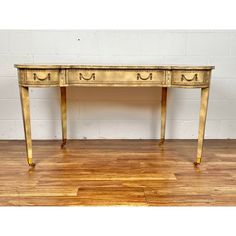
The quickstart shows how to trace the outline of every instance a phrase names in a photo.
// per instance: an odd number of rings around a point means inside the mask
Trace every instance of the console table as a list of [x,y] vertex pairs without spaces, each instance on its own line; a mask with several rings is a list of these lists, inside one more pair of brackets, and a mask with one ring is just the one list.
[[100,87],[98,86],[109,87],[162,87],[161,116],[161,125],[160,144],[163,144],[165,139],[166,113],[167,89],[172,87],[179,88],[201,88],[201,103],[199,125],[197,155],[195,165],[200,164],[202,158],[203,144],[207,111],[211,73],[213,66],[124,66],[114,66],[106,65],[102,66],[96,65],[37,65],[35,64],[29,65],[18,64],[14,66],[18,69],[18,74],[20,93],[22,108],[28,165],[35,166],[32,157],[32,146],[30,120],[29,95],[29,87],[59,87],[61,95],[61,112],[62,134],[62,142],[61,147],[63,148],[66,143],[67,137],[67,119],[66,96],[66,87],[71,86]]

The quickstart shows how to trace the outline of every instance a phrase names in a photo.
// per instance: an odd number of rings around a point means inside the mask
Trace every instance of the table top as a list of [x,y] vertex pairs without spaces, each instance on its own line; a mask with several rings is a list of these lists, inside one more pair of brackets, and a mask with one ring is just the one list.
[[205,66],[185,65],[102,65],[76,64],[17,64],[13,65],[17,68],[22,69],[67,69],[71,68],[78,69],[125,69],[159,69],[170,70],[174,69],[181,70],[181,69],[188,70],[211,70],[215,68],[214,66]]

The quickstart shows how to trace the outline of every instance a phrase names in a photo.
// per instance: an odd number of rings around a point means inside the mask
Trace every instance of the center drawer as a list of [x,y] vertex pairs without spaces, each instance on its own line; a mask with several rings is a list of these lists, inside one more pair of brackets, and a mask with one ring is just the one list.
[[78,70],[68,70],[68,84],[107,84],[112,85],[121,84],[144,84],[142,85],[153,83],[161,84],[164,80],[165,73],[161,70],[88,70],[80,70],[76,69]]

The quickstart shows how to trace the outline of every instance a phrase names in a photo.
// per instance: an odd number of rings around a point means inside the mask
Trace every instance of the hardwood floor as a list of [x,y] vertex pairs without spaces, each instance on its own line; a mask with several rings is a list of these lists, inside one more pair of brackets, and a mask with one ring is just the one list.
[[104,205],[179,206],[202,206],[209,205],[236,206],[236,140],[206,140],[202,165],[197,169],[192,164],[195,159],[197,147],[197,142],[193,140],[167,140],[164,146],[160,147],[157,140],[80,140],[69,140],[64,150],[60,148],[60,141],[33,141],[33,148],[34,160],[36,164],[35,169],[30,169],[26,162],[24,141],[0,141],[0,205],[4,206],[17,205],[57,206],[72,205]]

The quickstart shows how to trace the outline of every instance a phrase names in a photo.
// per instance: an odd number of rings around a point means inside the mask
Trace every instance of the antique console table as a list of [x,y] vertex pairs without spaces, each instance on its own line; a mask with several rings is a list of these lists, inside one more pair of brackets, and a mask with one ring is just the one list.
[[14,66],[18,69],[18,74],[23,117],[27,156],[27,161],[30,166],[34,166],[32,155],[32,146],[30,120],[29,95],[29,87],[60,87],[61,97],[61,110],[62,132],[62,149],[66,143],[67,137],[66,87],[71,86],[75,86],[96,87],[100,86],[107,87],[162,87],[161,118],[161,127],[160,144],[163,144],[165,139],[166,115],[167,88],[201,88],[201,102],[199,126],[197,155],[195,165],[200,164],[202,157],[203,144],[207,111],[211,73],[213,66],[114,66],[106,65],[102,66],[94,65],[34,65],[36,64],[28,65],[18,64]]

